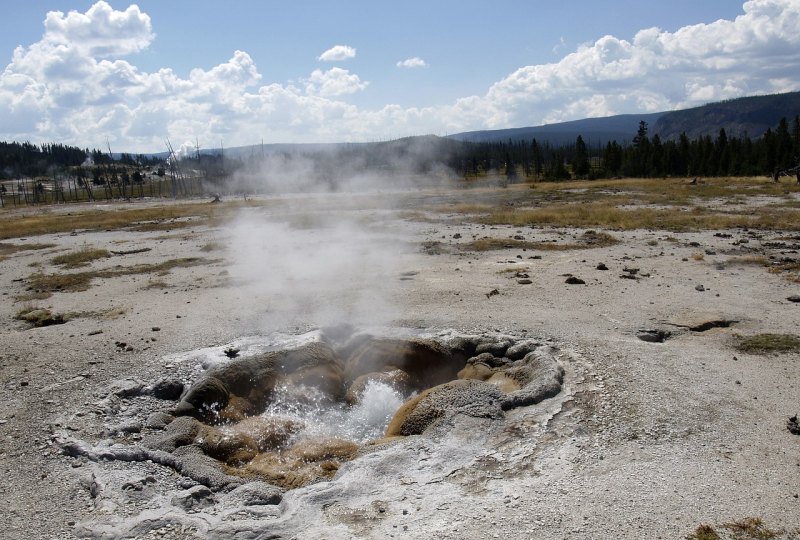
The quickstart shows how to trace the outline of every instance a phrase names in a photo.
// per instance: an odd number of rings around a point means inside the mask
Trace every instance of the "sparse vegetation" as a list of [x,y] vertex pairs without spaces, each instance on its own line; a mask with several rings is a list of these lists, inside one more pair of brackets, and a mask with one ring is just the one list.
[[687,540],[722,540],[721,536],[717,532],[711,525],[703,524],[698,526],[695,531],[687,536]]
[[727,264],[755,265],[767,266],[769,264],[769,260],[765,256],[761,255],[750,255],[746,256],[731,257],[727,260]]
[[221,242],[213,241],[203,245],[200,249],[200,251],[205,252],[220,250],[224,249],[225,246]]
[[49,292],[74,292],[85,291],[90,287],[92,279],[99,278],[109,278],[127,275],[152,273],[161,274],[168,273],[172,268],[188,267],[219,262],[219,260],[212,260],[201,258],[180,258],[178,259],[171,259],[160,263],[152,264],[135,265],[135,266],[85,272],[52,274],[37,273],[29,276],[28,281],[31,290]]
[[144,290],[155,289],[165,289],[171,287],[167,283],[162,280],[150,280],[147,285],[143,288]]
[[800,540],[800,529],[789,530],[785,529],[772,529],[766,526],[761,518],[755,517],[749,517],[738,521],[723,524],[715,527],[707,524],[703,524],[697,527],[694,532],[686,536],[686,540],[768,540],[772,539],[781,540]]
[[440,213],[467,214],[476,214],[487,213],[492,210],[492,206],[487,204],[471,203],[455,203],[457,204],[441,205],[435,207],[431,210]]
[[768,272],[783,275],[785,279],[796,283],[800,283],[800,262],[793,260],[781,260],[769,265]]
[[97,271],[94,272],[47,274],[39,272],[29,276],[28,281],[30,290],[38,293],[45,292],[78,292],[87,290],[89,288],[91,281],[94,277],[104,277],[105,272]]
[[14,297],[15,302],[30,302],[36,300],[43,300],[48,298],[52,296],[52,293],[45,291],[31,291],[23,294],[18,295]]
[[56,244],[48,243],[15,244],[0,242],[0,256],[4,257],[19,252],[46,249],[56,247]]
[[498,210],[476,221],[490,225],[508,225],[517,226],[540,225],[589,228],[598,227],[621,230],[648,229],[676,231],[685,231],[745,227],[761,229],[775,229],[780,225],[783,229],[800,230],[800,211],[761,208],[755,211],[749,209],[740,213],[726,213],[713,209],[696,206],[689,210],[678,208],[657,208],[639,205],[632,207],[621,207],[609,201],[600,200],[588,203],[560,203],[538,208],[518,208]]
[[110,257],[110,253],[104,249],[93,248],[86,246],[77,251],[57,256],[51,260],[52,264],[58,265],[68,269],[86,266],[92,262],[99,259]]
[[27,305],[16,312],[15,318],[30,324],[35,327],[41,327],[65,323],[70,317],[62,314],[53,314],[50,310],[33,305]]
[[498,274],[517,273],[525,273],[529,272],[529,268],[524,266],[510,266],[512,267],[507,267],[497,271]]
[[80,318],[96,318],[108,320],[115,320],[121,317],[127,313],[127,309],[122,307],[118,307],[97,311],[87,311],[71,313],[69,315],[69,319]]
[[755,354],[782,353],[793,352],[800,352],[800,336],[789,334],[780,334],[764,333],[751,336],[739,336],[736,347],[739,351]]
[[[78,229],[95,230],[114,229],[137,226],[146,230],[161,230],[165,228],[176,228],[182,226],[175,223],[204,223],[225,211],[219,204],[213,206],[187,203],[158,206],[136,207],[117,210],[84,210],[67,214],[40,212],[33,214],[0,216],[0,238],[13,238],[70,231]],[[191,218],[191,221],[177,222],[173,220]]]
[[528,241],[515,238],[494,238],[486,237],[459,245],[463,249],[474,251],[484,251],[506,249],[524,249],[552,251],[561,251],[602,247],[613,245],[619,242],[614,236],[604,232],[588,231],[579,237],[578,242],[569,242],[565,243]]

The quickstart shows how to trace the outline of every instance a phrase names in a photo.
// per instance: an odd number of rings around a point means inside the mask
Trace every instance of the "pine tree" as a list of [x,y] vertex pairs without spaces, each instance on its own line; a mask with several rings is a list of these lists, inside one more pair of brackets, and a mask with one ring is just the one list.
[[577,136],[575,148],[575,155],[572,164],[574,175],[579,178],[583,178],[589,175],[591,169],[587,147],[580,135]]

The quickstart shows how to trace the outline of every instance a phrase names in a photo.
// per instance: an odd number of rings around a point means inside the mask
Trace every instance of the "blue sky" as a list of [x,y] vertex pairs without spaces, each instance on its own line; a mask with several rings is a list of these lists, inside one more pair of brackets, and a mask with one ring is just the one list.
[[555,2],[511,1],[302,2],[145,0],[138,2],[38,1],[19,3],[0,20],[0,60],[6,68],[0,77],[0,139],[55,141],[94,147],[108,139],[122,151],[160,151],[167,136],[176,144],[199,139],[202,146],[233,145],[267,142],[319,142],[376,140],[416,134],[443,134],[466,130],[526,126],[593,116],[674,109],[738,96],[800,89],[800,0],[702,1],[649,2],[628,0]]

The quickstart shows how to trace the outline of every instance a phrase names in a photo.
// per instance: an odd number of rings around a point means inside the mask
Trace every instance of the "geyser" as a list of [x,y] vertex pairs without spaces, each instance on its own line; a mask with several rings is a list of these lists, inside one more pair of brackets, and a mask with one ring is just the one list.
[[220,354],[219,362],[190,387],[178,404],[169,411],[175,419],[161,432],[144,437],[144,444],[152,450],[169,452],[180,457],[194,454],[188,450],[193,447],[218,463],[225,474],[249,480],[263,480],[288,490],[332,477],[343,463],[401,437],[432,434],[447,427],[448,420],[458,415],[500,420],[509,409],[534,404],[560,393],[564,373],[551,348],[531,340],[519,340],[506,336],[478,336],[448,335],[436,338],[386,338],[339,328],[320,332],[317,340],[297,346],[230,359]]

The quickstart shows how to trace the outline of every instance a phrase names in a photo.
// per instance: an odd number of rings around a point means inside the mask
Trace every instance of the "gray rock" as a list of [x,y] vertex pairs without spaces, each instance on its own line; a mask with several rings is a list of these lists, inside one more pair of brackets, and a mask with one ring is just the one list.
[[336,355],[329,345],[317,341],[295,349],[270,352],[255,357],[238,358],[212,370],[189,390],[173,411],[176,416],[192,415],[201,417],[209,413],[223,409],[228,403],[232,395],[247,399],[253,406],[262,407],[272,393],[277,377],[282,374],[290,374],[303,368],[315,366],[323,362],[336,363]]
[[245,483],[244,479],[225,474],[220,463],[214,459],[204,454],[200,448],[194,445],[188,445],[177,449],[172,453],[179,465],[179,472],[214,491],[227,491]]
[[490,353],[494,356],[498,357],[502,357],[505,355],[506,351],[513,343],[509,340],[501,340],[503,341],[491,342],[484,342],[478,345],[475,352],[478,356],[484,353]]
[[147,418],[145,423],[145,427],[152,429],[163,429],[175,419],[175,417],[163,411],[157,411],[150,414]]
[[138,422],[134,421],[130,421],[118,425],[113,428],[112,431],[123,434],[140,433],[142,429],[142,424]]
[[636,335],[637,338],[643,341],[655,343],[662,343],[671,336],[671,332],[661,329],[651,329],[647,330],[640,330]]
[[520,342],[508,348],[505,353],[505,356],[512,361],[518,360],[524,358],[528,353],[533,351],[539,344],[530,340]]
[[213,496],[213,492],[207,487],[200,484],[174,495],[171,500],[172,504],[185,510],[195,510],[211,506],[216,502]]
[[800,295],[793,295],[788,297],[787,296],[787,300],[791,302],[798,303],[800,303]]
[[496,385],[486,382],[474,380],[456,380],[429,389],[406,403],[398,410],[387,429],[387,435],[410,435],[421,434],[438,420],[460,414],[475,417],[496,419],[505,416],[501,407],[502,393]]
[[182,416],[175,419],[167,425],[164,432],[146,437],[142,442],[146,447],[156,450],[168,452],[172,452],[180,447],[192,444],[199,433],[203,428],[203,424],[194,418],[186,416]]
[[224,496],[224,501],[246,506],[269,505],[278,505],[282,500],[282,491],[281,489],[266,482],[260,481],[254,481],[236,488]]
[[498,357],[493,354],[489,352],[484,352],[467,360],[468,364],[482,363],[494,368],[506,366],[510,363],[510,360],[504,357]]
[[566,284],[576,285],[579,284],[585,284],[585,281],[581,279],[574,276],[569,276],[565,281]]
[[798,420],[798,416],[794,415],[787,420],[787,428],[791,433],[796,435],[800,435],[800,423]]
[[150,391],[151,395],[159,399],[168,400],[179,400],[184,389],[184,385],[182,381],[175,379],[162,379],[153,385]]
[[131,378],[129,379],[119,380],[115,381],[111,384],[110,393],[117,397],[122,398],[136,397],[143,394],[145,389],[144,383],[136,379]]
[[506,370],[505,375],[519,383],[522,388],[518,391],[512,392],[504,396],[501,405],[503,410],[509,410],[514,408],[532,405],[557,395],[561,391],[564,375],[564,370],[548,350],[538,350],[528,354],[513,367]]

